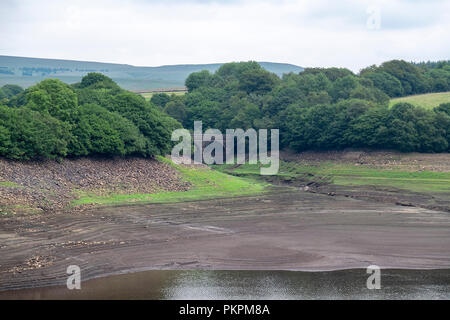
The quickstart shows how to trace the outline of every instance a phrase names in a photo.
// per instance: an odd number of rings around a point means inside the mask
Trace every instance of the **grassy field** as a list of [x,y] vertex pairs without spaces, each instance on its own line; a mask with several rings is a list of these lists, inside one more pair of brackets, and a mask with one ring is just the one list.
[[[297,163],[281,161],[279,176],[286,180],[293,180],[299,178],[320,182],[327,182],[339,185],[353,185],[355,186],[370,185],[391,187],[416,192],[439,192],[450,193],[450,172],[439,172],[425,171],[411,172],[392,169],[387,169],[373,168],[366,166],[325,162],[319,165],[301,165]],[[238,167],[234,165],[227,165],[213,166],[219,171],[225,173],[246,176],[259,175],[259,165],[244,164]]]
[[173,95],[171,94],[178,95],[183,95],[187,92],[183,91],[169,91],[165,92],[151,92],[141,93],[141,94],[146,100],[150,100],[152,96],[156,93],[165,93],[169,95]]
[[450,92],[443,92],[441,93],[433,93],[417,95],[408,96],[399,98],[391,99],[390,106],[392,106],[397,103],[402,102],[407,102],[416,106],[421,106],[427,109],[432,109],[438,106],[443,103],[450,103]]
[[259,194],[265,192],[269,184],[254,180],[255,179],[242,178],[230,175],[205,167],[195,167],[191,166],[177,165],[165,158],[159,156],[158,160],[168,163],[176,169],[181,175],[183,180],[192,184],[191,190],[180,192],[165,192],[150,194],[113,194],[106,196],[99,196],[92,194],[81,194],[79,198],[73,202],[73,205],[93,204],[106,205],[114,205],[132,203],[161,203],[176,202],[240,196]]

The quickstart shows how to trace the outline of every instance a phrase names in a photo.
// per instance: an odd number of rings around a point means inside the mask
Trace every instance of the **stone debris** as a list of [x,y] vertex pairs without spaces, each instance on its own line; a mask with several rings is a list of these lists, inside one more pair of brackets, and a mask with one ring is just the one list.
[[190,188],[190,184],[182,180],[177,171],[169,165],[153,159],[132,158],[97,159],[91,158],[65,159],[61,162],[52,160],[36,161],[13,161],[0,158],[0,214],[4,214],[20,212],[24,213],[51,212],[70,209],[70,203],[82,193],[91,193],[97,195],[145,193],[154,193],[168,191],[185,191]]

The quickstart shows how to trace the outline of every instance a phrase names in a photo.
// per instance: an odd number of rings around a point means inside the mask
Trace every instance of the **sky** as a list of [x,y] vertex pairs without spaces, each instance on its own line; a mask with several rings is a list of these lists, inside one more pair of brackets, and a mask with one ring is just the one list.
[[47,0],[0,0],[0,55],[79,60],[129,64],[139,66],[152,66],[178,64],[196,64],[251,60],[290,63],[305,67],[346,67],[356,72],[364,67],[393,59],[403,59],[409,61],[450,60],[450,0],[348,0],[338,1],[326,0],[233,0],[229,1],[195,0],[89,0],[69,1]]

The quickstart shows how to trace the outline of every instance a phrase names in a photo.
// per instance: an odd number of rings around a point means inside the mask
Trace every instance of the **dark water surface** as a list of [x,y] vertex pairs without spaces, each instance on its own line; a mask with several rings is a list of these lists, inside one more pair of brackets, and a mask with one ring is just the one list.
[[89,280],[81,283],[81,290],[68,290],[65,285],[54,287],[47,287],[0,292],[0,299],[450,299],[450,270],[417,270],[389,269],[381,270],[381,290],[367,290],[366,281],[369,276],[364,268],[325,272],[273,271],[190,271],[156,270],[117,275]]

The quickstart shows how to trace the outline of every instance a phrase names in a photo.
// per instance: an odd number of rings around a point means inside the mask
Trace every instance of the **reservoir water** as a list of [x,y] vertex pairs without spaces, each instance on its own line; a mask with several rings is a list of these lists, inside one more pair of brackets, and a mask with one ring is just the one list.
[[387,269],[381,270],[381,289],[368,289],[366,283],[369,276],[364,269],[345,270],[324,272],[275,271],[213,271],[195,270],[186,271],[176,270],[153,270],[110,276],[88,280],[81,283],[81,290],[68,290],[64,283],[60,286],[25,289],[9,291],[0,291],[0,299],[206,299],[210,300],[215,299],[450,299],[450,270],[419,270]]

